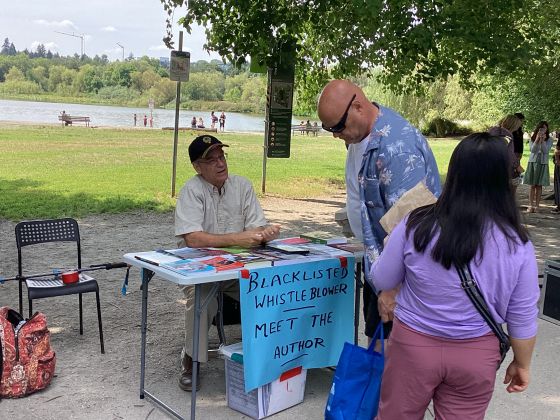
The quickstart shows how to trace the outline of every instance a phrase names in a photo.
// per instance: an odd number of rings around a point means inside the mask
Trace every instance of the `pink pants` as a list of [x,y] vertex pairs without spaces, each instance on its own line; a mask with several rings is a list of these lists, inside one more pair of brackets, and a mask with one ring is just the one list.
[[494,389],[497,365],[500,359],[498,338],[492,333],[477,338],[458,340],[446,339],[428,335],[415,331],[396,318],[387,348],[385,369],[383,375],[378,420],[422,420],[432,398],[436,420],[450,420],[455,419],[468,420],[483,419]]

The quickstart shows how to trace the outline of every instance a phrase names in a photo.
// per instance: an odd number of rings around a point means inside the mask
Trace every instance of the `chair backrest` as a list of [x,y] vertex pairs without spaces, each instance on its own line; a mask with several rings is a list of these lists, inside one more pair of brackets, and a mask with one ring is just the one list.
[[76,242],[78,259],[78,268],[81,268],[81,251],[79,230],[77,220],[70,218],[63,218],[59,219],[54,219],[27,221],[23,221],[17,224],[15,228],[15,233],[18,252],[18,272],[21,277],[22,274],[22,248],[26,246],[49,242]]

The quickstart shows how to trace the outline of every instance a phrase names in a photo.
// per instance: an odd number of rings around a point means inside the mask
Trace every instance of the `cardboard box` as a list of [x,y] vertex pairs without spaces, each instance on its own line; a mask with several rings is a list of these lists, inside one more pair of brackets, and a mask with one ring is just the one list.
[[222,348],[225,360],[226,391],[228,406],[254,419],[262,419],[303,402],[306,379],[306,369],[301,369],[299,373],[295,372],[294,376],[288,375],[287,379],[280,378],[270,383],[253,390],[249,393],[245,393],[244,373],[242,361],[242,348],[239,343]]

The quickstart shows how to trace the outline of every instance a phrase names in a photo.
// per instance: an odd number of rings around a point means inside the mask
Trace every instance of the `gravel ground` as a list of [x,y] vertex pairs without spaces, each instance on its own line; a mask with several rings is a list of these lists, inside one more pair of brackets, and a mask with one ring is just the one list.
[[[139,270],[131,269],[129,292],[123,297],[120,292],[125,270],[99,271],[93,273],[100,283],[106,354],[100,355],[94,297],[84,295],[84,336],[79,336],[77,300],[75,296],[48,299],[36,302],[34,308],[46,313],[52,333],[52,344],[57,354],[56,376],[48,389],[23,399],[0,401],[0,419],[163,419],[168,417],[149,402],[139,398],[140,309]],[[158,395],[165,395],[166,400],[177,409],[186,412],[189,402],[186,394],[176,386],[183,335],[183,293],[173,284],[153,278],[150,288],[147,372],[147,387]],[[124,253],[161,248],[173,248],[173,213],[132,212],[127,214],[90,216],[79,220],[83,246],[83,265],[119,260]],[[526,419],[530,416],[546,419],[560,418],[559,378],[556,373],[559,365],[557,325],[539,321],[544,338],[540,339],[536,354],[533,385],[526,394],[512,396],[506,394],[499,383],[487,419]],[[292,200],[268,197],[261,200],[269,221],[282,224],[283,237],[319,229],[339,233],[340,229],[334,221],[334,212],[344,206],[345,195],[340,191],[334,191],[330,197],[312,199]],[[245,417],[227,407],[225,400],[224,366],[220,359],[212,357],[204,369],[203,385],[197,405],[197,416],[202,419],[233,419]],[[560,258],[558,227],[560,216],[551,214],[552,205],[549,200],[541,213],[524,215],[535,244],[541,269],[545,259]],[[308,375],[305,400],[303,404],[276,415],[277,419],[321,419],[332,375],[328,369],[313,369]],[[17,273],[17,257],[13,222],[0,220],[0,275],[7,277]],[[17,307],[17,282],[8,282],[0,286],[0,306]],[[44,271],[40,264],[51,258],[56,249],[47,247],[34,257],[29,271]],[[240,338],[239,326],[230,326],[225,330],[230,343]],[[526,204],[527,188],[523,185],[520,189],[520,205]],[[218,342],[213,328],[211,342]]]

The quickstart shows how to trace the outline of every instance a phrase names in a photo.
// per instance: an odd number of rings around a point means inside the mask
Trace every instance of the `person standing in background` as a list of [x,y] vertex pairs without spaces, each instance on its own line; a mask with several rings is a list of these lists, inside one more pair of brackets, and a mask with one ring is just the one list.
[[554,184],[554,199],[556,208],[551,211],[554,213],[560,213],[560,131],[556,131],[556,136],[557,142],[555,147],[553,161],[554,159],[554,176],[553,180]]
[[133,122],[135,128],[137,125],[137,115],[135,112],[133,115]]
[[549,152],[552,146],[552,139],[549,134],[549,127],[547,121],[540,121],[531,137],[530,146],[531,153],[529,159],[526,172],[524,173],[523,183],[531,186],[530,191],[528,212],[534,213],[539,211],[542,194],[542,186],[550,186],[549,171]]
[[150,128],[153,128],[153,116],[151,115],[149,119],[149,122]]
[[524,146],[524,142],[523,135],[524,137],[523,128],[523,123],[525,118],[524,114],[519,112],[514,114],[521,122],[519,128],[512,132],[513,140],[514,152],[519,160],[521,160],[523,154]]
[[147,115],[144,115],[143,121],[144,127],[147,127]]
[[221,131],[225,131],[225,124],[226,116],[224,112],[222,111],[220,116],[219,119],[219,128]]
[[518,131],[521,126],[522,122],[516,115],[510,114],[501,120],[497,126],[489,128],[488,132],[493,136],[501,137],[505,138],[508,143],[508,151],[511,162],[510,174],[514,196],[516,193],[517,188],[521,181],[520,175],[523,173],[523,169],[520,163],[520,155],[515,152],[515,142],[513,133]]
[[214,129],[215,129],[215,126],[218,121],[218,117],[216,116],[214,111],[211,112],[211,118],[210,116],[211,122],[211,128]]

